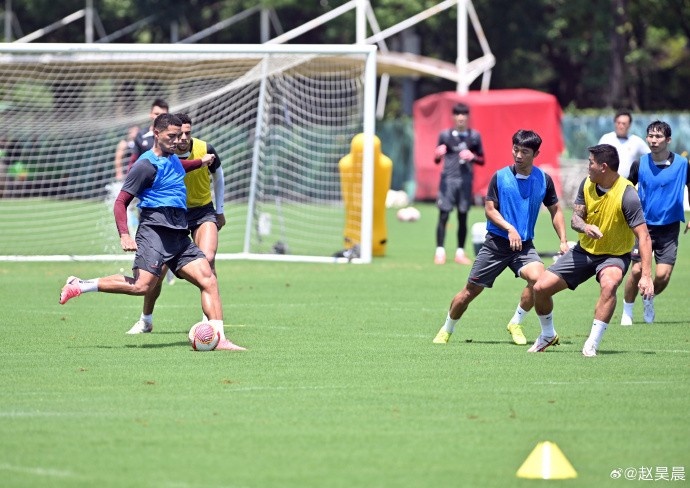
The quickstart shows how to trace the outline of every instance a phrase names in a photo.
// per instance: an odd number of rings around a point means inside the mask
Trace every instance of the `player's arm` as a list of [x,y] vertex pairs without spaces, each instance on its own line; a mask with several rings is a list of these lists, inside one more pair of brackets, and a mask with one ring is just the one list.
[[212,154],[205,154],[201,159],[189,160],[184,159],[180,160],[181,163],[186,172],[188,172],[204,167],[208,166],[213,163],[215,156]]
[[577,195],[574,202],[573,208],[573,212],[571,220],[571,228],[577,232],[582,233],[592,238],[597,239],[601,238],[603,235],[597,225],[586,223],[587,214],[584,196],[584,186],[586,178],[580,184]]
[[546,174],[546,190],[543,202],[551,216],[553,227],[560,241],[560,252],[563,254],[568,251],[566,229],[564,217],[557,195],[553,181],[550,175]]
[[438,142],[434,152],[434,160],[435,164],[439,164],[447,152],[447,147],[445,142],[444,133],[442,132],[439,136]]
[[156,167],[147,160],[139,160],[128,173],[122,188],[115,201],[113,210],[117,229],[120,236],[121,246],[124,251],[136,251],[137,247],[135,242],[129,233],[127,222],[127,208],[136,195],[140,194],[141,191],[152,186],[157,173]]
[[209,144],[207,144],[207,149],[208,153],[213,154],[215,158],[213,163],[209,167],[209,171],[211,172],[212,182],[215,199],[216,221],[218,229],[220,229],[224,226],[226,222],[224,214],[224,175],[220,163],[220,158],[214,148]]
[[519,234],[512,224],[505,219],[500,212],[500,207],[498,199],[497,176],[495,172],[488,186],[485,204],[485,214],[488,220],[498,227],[506,231],[508,235],[511,249],[516,250],[521,250],[522,246],[522,241]]
[[651,274],[652,262],[652,247],[651,240],[646,223],[643,223],[631,228],[637,238],[641,267],[641,277],[638,286],[641,295],[646,299],[654,297],[654,286]]
[[470,136],[472,145],[471,147],[472,157],[468,160],[474,164],[475,164],[484,166],[485,162],[481,137],[476,131],[472,131]]
[[114,161],[115,179],[120,182],[123,178],[123,161],[125,153],[127,147],[127,143],[124,139],[117,143]]

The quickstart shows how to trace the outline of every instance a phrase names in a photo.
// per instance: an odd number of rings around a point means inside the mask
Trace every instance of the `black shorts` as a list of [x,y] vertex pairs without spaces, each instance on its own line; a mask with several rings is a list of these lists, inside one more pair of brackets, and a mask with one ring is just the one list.
[[140,224],[136,236],[137,249],[132,268],[147,271],[157,276],[161,276],[161,268],[165,263],[177,275],[178,271],[187,264],[197,259],[206,259],[204,254],[191,239],[188,230],[178,230],[165,227]]
[[543,262],[535,249],[531,240],[523,242],[521,251],[517,251],[511,250],[509,240],[499,236],[488,233],[484,243],[476,257],[469,275],[468,282],[480,286],[487,288],[491,288],[496,278],[508,267],[512,270],[516,277],[519,277],[519,272],[522,267],[533,262]]
[[472,179],[468,177],[466,178],[448,178],[442,175],[439,190],[439,196],[437,202],[438,207],[441,211],[450,212],[453,208],[457,208],[459,212],[466,213],[469,211],[472,201]]
[[193,232],[206,222],[210,222],[217,223],[215,209],[212,203],[199,207],[188,208],[187,213],[187,217],[188,227],[191,232]]
[[[674,265],[676,261],[679,240],[680,228],[680,223],[657,226],[649,225],[648,228],[651,240],[654,257],[657,264],[663,264]],[[634,262],[640,262],[639,249],[639,242],[636,238],[631,254],[631,257]]]
[[574,290],[579,284],[583,283],[594,275],[599,282],[599,273],[604,269],[610,266],[616,266],[622,270],[622,276],[626,273],[630,264],[630,253],[620,256],[608,255],[594,255],[589,253],[582,249],[578,243],[547,269],[561,278],[565,281],[569,289]]

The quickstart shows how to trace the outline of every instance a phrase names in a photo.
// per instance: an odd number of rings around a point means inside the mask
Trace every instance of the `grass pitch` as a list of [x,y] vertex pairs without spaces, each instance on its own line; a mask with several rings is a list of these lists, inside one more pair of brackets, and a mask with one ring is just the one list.
[[[563,344],[542,354],[526,354],[527,346],[513,346],[505,329],[524,283],[506,272],[470,306],[448,345],[431,344],[454,294],[464,285],[470,268],[453,264],[433,265],[435,208],[421,204],[422,218],[418,223],[399,223],[390,211],[387,255],[370,265],[289,264],[235,261],[218,263],[228,338],[251,349],[245,353],[194,353],[187,343],[186,332],[201,316],[197,289],[184,282],[165,287],[156,311],[153,334],[137,336],[124,335],[140,314],[141,298],[89,293],[61,306],[56,302],[60,288],[69,273],[87,278],[119,272],[120,263],[0,263],[0,299],[4,334],[0,346],[0,485],[10,487],[446,487],[517,487],[559,483],[519,479],[514,474],[539,441],[555,441],[575,468],[579,478],[560,483],[570,486],[622,486],[627,481],[610,477],[613,470],[631,468],[637,479],[687,471],[689,463],[690,352],[686,285],[690,277],[690,235],[681,235],[679,258],[670,286],[657,300],[657,323],[644,325],[639,299],[633,327],[619,326],[622,297],[596,358],[585,358],[579,353],[590,328],[598,287],[594,280],[555,296],[555,323]],[[537,246],[540,251],[558,248],[546,212],[539,219]],[[533,311],[524,323],[528,340],[533,341],[540,330]],[[448,232],[447,247],[450,256],[454,245],[454,222]],[[482,220],[482,209],[472,209],[471,220]]]

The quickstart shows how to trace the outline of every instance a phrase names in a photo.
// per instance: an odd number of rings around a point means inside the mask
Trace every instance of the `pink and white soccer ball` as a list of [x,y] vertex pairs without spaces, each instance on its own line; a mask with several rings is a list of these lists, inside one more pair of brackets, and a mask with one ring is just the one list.
[[398,210],[396,215],[399,220],[405,222],[411,222],[418,221],[421,216],[419,210],[413,207],[406,207]]
[[200,322],[191,327],[188,337],[193,349],[197,351],[211,351],[216,348],[220,340],[220,331],[216,330],[209,322]]

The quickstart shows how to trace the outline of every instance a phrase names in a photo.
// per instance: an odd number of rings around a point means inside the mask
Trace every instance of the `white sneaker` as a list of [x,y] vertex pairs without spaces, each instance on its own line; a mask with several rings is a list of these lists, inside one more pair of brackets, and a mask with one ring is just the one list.
[[629,326],[633,325],[633,321],[631,316],[624,313],[623,313],[621,317],[621,320],[620,325],[625,326]]
[[583,348],[582,351],[583,356],[588,357],[596,357],[597,353],[596,348],[594,342],[588,339],[585,343]]
[[644,315],[643,315],[645,323],[653,323],[655,318],[654,299],[652,298],[648,300],[643,299],[644,309]]
[[532,353],[541,352],[545,351],[548,347],[558,345],[560,344],[559,337],[557,334],[552,337],[545,337],[540,334],[534,344],[529,348],[527,352]]
[[152,323],[146,322],[141,319],[134,324],[130,330],[125,333],[128,334],[133,335],[135,334],[148,333],[152,332],[153,328]]

